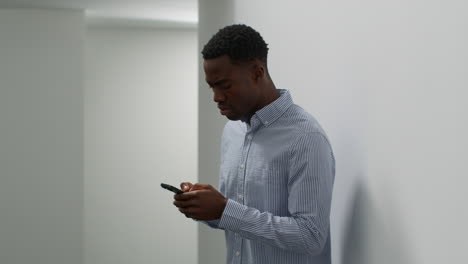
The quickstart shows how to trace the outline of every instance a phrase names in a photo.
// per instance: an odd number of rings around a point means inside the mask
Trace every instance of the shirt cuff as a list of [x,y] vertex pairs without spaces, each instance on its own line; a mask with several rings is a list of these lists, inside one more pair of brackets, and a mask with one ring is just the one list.
[[239,203],[231,199],[228,199],[227,203],[219,222],[218,225],[221,228],[231,230],[237,230],[241,227],[244,214],[244,213],[247,209],[247,206]]
[[220,220],[221,219],[209,220],[199,220],[192,218],[195,222],[197,222],[205,224],[213,228],[218,228],[218,224]]
[[218,226],[218,222],[219,224],[220,219],[214,219],[216,220],[211,220],[205,221],[207,225],[208,224],[210,227],[217,228]]

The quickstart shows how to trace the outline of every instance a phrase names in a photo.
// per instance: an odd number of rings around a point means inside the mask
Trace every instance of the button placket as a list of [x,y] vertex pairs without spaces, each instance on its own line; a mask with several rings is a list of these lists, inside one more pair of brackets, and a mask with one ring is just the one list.
[[239,170],[238,177],[239,181],[237,195],[238,201],[243,204],[244,204],[244,187],[245,183],[246,167],[248,156],[253,136],[251,134],[251,130],[248,130],[244,138],[244,142],[242,152],[241,162],[242,162],[239,166]]

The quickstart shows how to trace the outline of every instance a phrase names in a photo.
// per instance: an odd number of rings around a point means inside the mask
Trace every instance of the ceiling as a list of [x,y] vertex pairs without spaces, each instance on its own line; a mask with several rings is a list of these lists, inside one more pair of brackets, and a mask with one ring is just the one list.
[[0,0],[0,8],[66,8],[81,9],[85,10],[87,18],[94,20],[110,20],[114,21],[120,19],[128,21],[153,21],[160,22],[189,24],[196,25],[198,22],[198,0]]

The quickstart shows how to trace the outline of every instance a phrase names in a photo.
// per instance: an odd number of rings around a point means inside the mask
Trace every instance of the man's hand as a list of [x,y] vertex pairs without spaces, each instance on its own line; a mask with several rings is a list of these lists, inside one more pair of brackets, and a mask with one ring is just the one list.
[[173,204],[178,207],[180,212],[191,218],[199,220],[212,220],[219,219],[222,215],[228,199],[226,198],[211,185],[203,184],[192,184],[188,182],[184,182],[180,185],[183,192],[185,193],[173,195],[175,200]]

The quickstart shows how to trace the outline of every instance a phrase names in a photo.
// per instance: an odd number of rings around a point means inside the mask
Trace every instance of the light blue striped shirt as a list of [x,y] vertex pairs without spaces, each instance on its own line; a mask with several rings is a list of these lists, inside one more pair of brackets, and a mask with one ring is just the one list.
[[220,219],[205,222],[212,227],[225,230],[227,250],[227,263],[258,264],[292,263],[331,264],[331,258],[329,218],[335,171],[335,161],[331,146],[325,132],[314,118],[293,102],[289,91],[277,89],[281,94],[278,99],[256,112],[252,117],[249,124],[242,121],[228,121],[223,132],[221,147],[221,158],[219,191],[229,199]]

